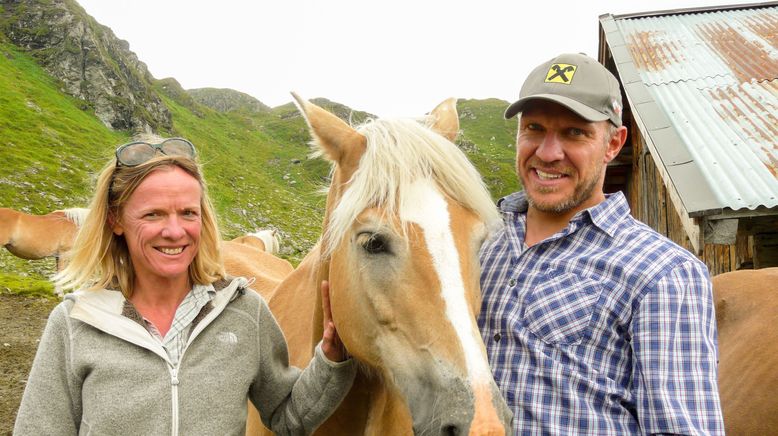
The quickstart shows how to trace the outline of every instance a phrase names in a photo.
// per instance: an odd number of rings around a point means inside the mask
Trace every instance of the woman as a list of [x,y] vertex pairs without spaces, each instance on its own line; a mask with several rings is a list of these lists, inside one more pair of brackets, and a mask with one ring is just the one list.
[[[348,360],[330,318],[325,320],[325,334],[309,366],[303,371],[289,366],[285,339],[264,301],[249,288],[249,280],[225,277],[219,251],[219,232],[192,143],[173,137],[167,140],[137,141],[117,147],[115,158],[100,172],[89,215],[74,244],[69,265],[55,278],[59,284],[79,290],[69,295],[51,314],[44,331],[17,417],[14,434],[215,434],[243,435],[245,426],[247,398],[256,406],[265,425],[278,434],[309,434],[336,408],[352,383],[356,365]],[[323,285],[323,303],[328,314],[328,292]]]

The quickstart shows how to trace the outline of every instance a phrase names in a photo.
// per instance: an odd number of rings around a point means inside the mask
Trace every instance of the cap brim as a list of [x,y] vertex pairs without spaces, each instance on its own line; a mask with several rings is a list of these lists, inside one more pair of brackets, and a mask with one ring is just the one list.
[[566,97],[554,94],[537,94],[519,99],[507,108],[504,115],[505,119],[510,119],[523,110],[527,103],[533,100],[543,100],[555,102],[569,109],[584,119],[593,122],[609,120],[609,116],[593,109],[579,102]]

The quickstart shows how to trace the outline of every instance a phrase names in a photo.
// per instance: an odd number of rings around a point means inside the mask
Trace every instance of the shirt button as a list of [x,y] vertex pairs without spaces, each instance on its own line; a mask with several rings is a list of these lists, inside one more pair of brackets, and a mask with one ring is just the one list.
[[512,287],[516,285],[516,280],[514,279],[510,279],[509,281],[509,285]]
[[501,334],[499,333],[495,333],[497,334],[494,334],[493,338],[495,342],[499,342],[501,338]]

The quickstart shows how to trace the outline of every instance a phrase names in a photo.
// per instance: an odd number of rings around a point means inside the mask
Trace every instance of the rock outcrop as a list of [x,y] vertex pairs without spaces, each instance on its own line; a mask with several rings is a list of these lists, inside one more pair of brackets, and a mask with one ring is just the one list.
[[190,89],[186,91],[193,99],[203,105],[219,112],[241,111],[245,111],[254,113],[259,112],[268,112],[270,108],[257,99],[245,93],[231,89],[207,88],[200,88],[196,89]]
[[85,102],[85,107],[92,107],[97,117],[110,128],[135,132],[169,131],[172,125],[170,112],[153,89],[154,80],[147,68],[130,49],[129,43],[116,37],[111,29],[98,23],[73,0],[3,0],[0,4],[0,29],[12,43],[24,49],[34,56],[47,71],[62,83],[62,91]]

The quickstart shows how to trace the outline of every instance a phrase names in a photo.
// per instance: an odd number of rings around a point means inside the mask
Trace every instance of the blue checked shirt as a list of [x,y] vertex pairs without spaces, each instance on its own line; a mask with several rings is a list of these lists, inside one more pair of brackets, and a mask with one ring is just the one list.
[[724,434],[717,384],[717,341],[712,291],[707,269],[696,257],[633,218],[622,193],[610,194],[603,203],[577,214],[565,229],[532,247],[524,248],[527,202],[523,192],[510,195],[499,202],[506,226],[481,249],[483,304],[479,320],[493,374],[513,414],[516,435],[610,435],[667,433],[676,434]]

